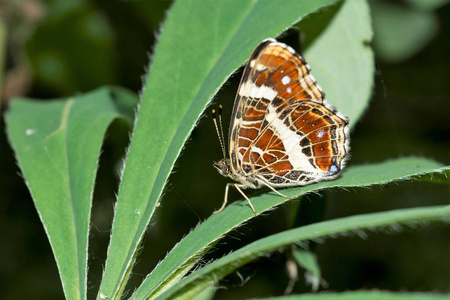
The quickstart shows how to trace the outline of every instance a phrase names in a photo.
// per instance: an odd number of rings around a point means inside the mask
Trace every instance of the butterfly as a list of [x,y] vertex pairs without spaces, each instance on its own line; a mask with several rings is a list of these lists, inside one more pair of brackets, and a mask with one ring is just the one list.
[[275,189],[280,187],[301,186],[324,180],[331,180],[339,176],[349,157],[349,146],[348,119],[326,102],[324,93],[316,82],[306,61],[290,47],[273,39],[266,39],[257,46],[251,55],[245,67],[234,103],[228,136],[229,151],[227,157],[221,117],[222,107],[219,107],[219,127],[214,109],[213,114],[214,122],[219,138],[224,158],[212,165],[224,176],[233,179],[237,183],[227,183],[223,205],[215,213],[222,211],[226,205],[230,186],[235,187],[248,202],[256,216],[256,211],[251,202],[241,189],[267,187],[279,195],[289,198]]

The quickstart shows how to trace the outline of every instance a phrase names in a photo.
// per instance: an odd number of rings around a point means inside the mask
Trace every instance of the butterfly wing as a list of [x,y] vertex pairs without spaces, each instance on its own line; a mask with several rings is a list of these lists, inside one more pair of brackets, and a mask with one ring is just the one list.
[[275,120],[265,129],[263,134],[255,139],[255,149],[262,147],[262,156],[256,157],[253,151],[249,151],[250,161],[254,168],[253,173],[262,180],[267,182],[274,186],[304,185],[327,179],[332,179],[338,176],[343,167],[348,156],[348,141],[347,122],[330,108],[312,101],[305,101],[289,104],[281,113],[277,114]]
[[[230,164],[231,172],[237,174],[242,173],[242,158],[245,151],[245,147],[249,145],[253,138],[256,138],[255,132],[250,127],[246,133],[242,132],[243,134],[241,138],[239,138],[239,133],[242,126],[243,118],[243,113],[245,113],[246,120],[250,119],[254,120],[257,128],[261,128],[256,123],[263,119],[263,112],[260,111],[261,105],[263,105],[266,99],[260,99],[260,105],[259,105],[255,102],[254,108],[249,106],[249,102],[250,98],[243,94],[247,94],[252,85],[250,78],[255,78],[257,75],[257,70],[251,66],[255,61],[260,60],[258,57],[265,48],[276,40],[270,39],[266,39],[257,46],[251,55],[245,67],[241,80],[234,104],[229,130],[229,146]],[[241,129],[245,130],[248,128],[243,128]]]
[[229,136],[231,164],[232,171],[244,175],[252,175],[274,186],[302,185],[325,179],[331,179],[338,175],[348,156],[348,120],[325,102],[323,92],[314,79],[306,62],[290,47],[270,39],[264,41],[255,49],[246,66],[234,106]]

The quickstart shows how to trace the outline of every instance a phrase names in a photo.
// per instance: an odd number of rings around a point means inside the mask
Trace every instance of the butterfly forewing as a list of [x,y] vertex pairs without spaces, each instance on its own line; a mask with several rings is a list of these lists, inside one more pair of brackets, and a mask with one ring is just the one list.
[[251,176],[274,186],[303,185],[317,181],[336,177],[342,168],[348,155],[347,119],[341,115],[324,101],[324,94],[311,74],[309,66],[293,49],[272,39],[268,39],[262,42],[255,50],[246,65],[234,106],[229,136],[231,172],[239,176]]

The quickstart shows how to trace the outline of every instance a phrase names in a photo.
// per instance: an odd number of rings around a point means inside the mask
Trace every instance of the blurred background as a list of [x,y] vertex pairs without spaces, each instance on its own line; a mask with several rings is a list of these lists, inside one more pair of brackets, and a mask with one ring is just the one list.
[[[14,97],[23,96],[44,100],[82,93],[106,84],[122,86],[139,93],[157,35],[171,1],[110,1],[0,0],[0,83],[2,115],[0,133],[0,299],[63,299],[63,294],[55,262],[48,241],[5,135],[4,115]],[[373,43],[376,55],[375,82],[370,106],[351,134],[352,157],[349,165],[380,162],[390,158],[419,155],[450,164],[450,19],[450,6],[446,0],[404,0],[400,1],[371,1],[375,35]],[[447,227],[433,225],[418,229],[402,228],[401,233],[384,232],[370,235],[367,239],[352,236],[309,245],[316,255],[326,282],[322,288],[331,291],[374,289],[397,291],[421,291],[450,292],[450,233]],[[182,237],[221,205],[227,179],[221,177],[212,166],[212,162],[221,158],[219,142],[211,119],[207,111],[191,136],[171,176],[159,209],[147,234],[129,286],[134,288]],[[266,216],[261,216],[230,234],[216,246],[206,259],[219,257],[252,241],[293,227],[351,215],[409,207],[450,204],[450,182],[441,175],[421,181],[415,180],[366,189],[334,190],[304,197],[301,201],[292,201]],[[129,127],[117,121],[111,125],[103,149],[94,196],[90,245],[89,299],[96,295],[105,258],[118,182],[118,171],[128,140]],[[283,294],[289,282],[285,266],[291,255],[289,249],[243,267],[220,282],[223,287],[216,294],[216,299],[239,299]],[[214,99],[214,103],[224,105],[224,118],[226,127],[242,70],[232,77]],[[294,30],[282,39],[301,52],[302,36]],[[311,292],[304,280],[301,268],[293,293]],[[232,190],[230,200],[240,199],[239,195]],[[262,191],[249,191],[250,196]]]

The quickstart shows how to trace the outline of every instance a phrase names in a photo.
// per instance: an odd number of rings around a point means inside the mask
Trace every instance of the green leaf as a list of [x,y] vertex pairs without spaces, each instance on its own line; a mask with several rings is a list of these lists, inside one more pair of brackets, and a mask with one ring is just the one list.
[[297,263],[306,270],[305,276],[307,283],[312,284],[312,291],[317,291],[320,285],[321,280],[322,280],[320,267],[318,263],[316,255],[313,252],[306,250],[295,248],[293,251],[293,255]]
[[266,300],[332,300],[399,300],[449,300],[449,294],[423,293],[399,293],[380,291],[358,291],[356,292],[332,293],[306,294],[287,296],[278,297],[260,298]]
[[17,157],[18,162],[50,242],[57,264],[66,299],[86,299],[88,236],[92,196],[99,155],[104,135],[109,124],[115,119],[122,116],[114,101],[130,94],[120,89],[103,88],[84,95],[80,95],[66,100],[41,102],[28,99],[18,99],[14,100],[6,117],[8,135]]
[[[194,265],[196,261],[226,234],[254,217],[253,211],[249,208],[246,200],[231,203],[220,213],[212,216],[202,223],[190,233],[171,250],[165,259],[161,261],[132,296],[133,299],[142,299],[159,294],[163,290],[168,288],[167,281],[171,285],[181,279],[186,272]],[[377,164],[350,167],[345,170],[340,178],[332,181],[321,182],[303,187],[288,189],[281,191],[292,198],[297,198],[308,193],[326,188],[365,187],[376,184],[385,184],[397,180],[404,180],[421,174],[442,172],[450,167],[442,168],[441,164],[431,160],[420,158],[404,158]],[[258,213],[266,212],[288,200],[272,193],[268,193],[251,198],[252,202]]]
[[[375,71],[373,54],[370,44],[373,36],[369,7],[366,1],[356,0],[348,0],[343,2],[339,9],[328,25],[305,51],[305,58],[311,66],[312,72],[325,92],[327,100],[349,118],[351,127],[355,126],[364,111],[367,107],[372,93],[373,77]],[[312,26],[318,26],[311,20],[303,26],[300,22],[300,28],[308,32],[313,30]],[[312,17],[321,18],[313,15]]]
[[361,231],[366,230],[373,231],[381,227],[389,229],[391,225],[394,232],[398,229],[399,224],[414,225],[433,221],[450,222],[450,206],[436,206],[434,207],[416,208],[395,210],[386,212],[366,214],[348,217],[322,222],[293,229],[264,238],[254,242],[216,261],[211,263],[199,270],[195,271],[165,292],[157,299],[189,299],[206,288],[212,286],[219,280],[245,264],[289,245],[314,239],[321,239],[329,237],[334,237],[347,233],[361,234]]
[[420,51],[436,36],[439,28],[439,22],[437,17],[433,11],[421,11],[397,5],[377,2],[372,2],[374,31],[375,31],[374,45],[377,55],[384,60],[388,62],[395,63],[407,60]]
[[212,1],[194,0],[175,1],[170,11],[156,47],[149,75],[143,91],[141,105],[127,158],[119,193],[106,265],[98,298],[105,297],[112,299],[120,298],[132,268],[141,239],[152,216],[174,163],[190,133],[205,108],[218,89],[226,80],[248,57],[257,44],[267,37],[274,37],[301,18],[323,6],[331,4],[333,0],[300,1],[291,0]]

